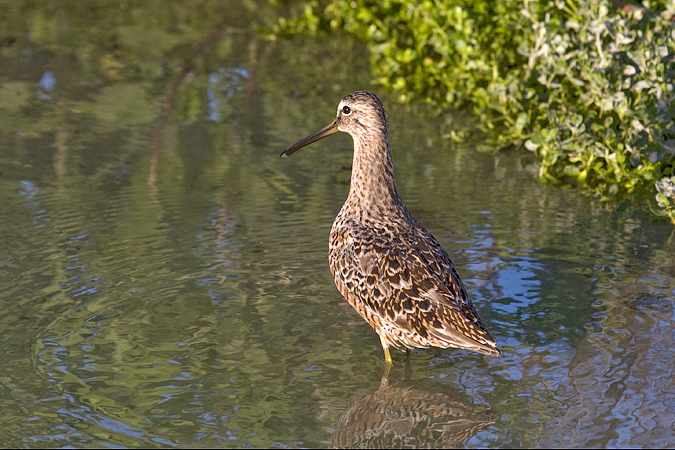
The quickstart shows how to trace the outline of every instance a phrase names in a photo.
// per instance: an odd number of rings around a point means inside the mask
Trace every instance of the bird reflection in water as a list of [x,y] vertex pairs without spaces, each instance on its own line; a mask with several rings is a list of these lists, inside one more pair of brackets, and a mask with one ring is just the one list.
[[340,419],[332,439],[331,448],[448,448],[463,447],[464,441],[495,422],[497,415],[487,406],[474,404],[468,396],[450,385],[442,384],[430,379],[405,380],[390,386],[383,377],[383,383],[377,391],[353,402],[352,406]]

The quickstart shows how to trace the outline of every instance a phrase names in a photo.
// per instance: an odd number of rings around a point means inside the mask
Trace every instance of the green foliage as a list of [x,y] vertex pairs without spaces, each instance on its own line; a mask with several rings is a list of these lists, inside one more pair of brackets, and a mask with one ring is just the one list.
[[671,177],[666,177],[656,182],[656,188],[658,192],[656,195],[656,200],[660,209],[655,212],[659,215],[667,215],[675,223],[675,176]]
[[[402,101],[421,96],[443,108],[471,105],[484,130],[489,131],[488,149],[521,144],[540,159],[539,176],[543,180],[555,183],[576,183],[597,194],[604,200],[623,198],[655,190],[655,181],[674,173],[675,135],[675,32],[670,22],[656,13],[635,9],[629,12],[613,8],[609,1],[499,1],[442,0],[432,1],[389,0],[384,2],[336,0],[321,10],[316,2],[309,3],[300,18],[280,21],[279,34],[344,30],[369,41],[373,71],[381,84],[398,92]],[[649,7],[664,10],[669,5],[652,3]]]

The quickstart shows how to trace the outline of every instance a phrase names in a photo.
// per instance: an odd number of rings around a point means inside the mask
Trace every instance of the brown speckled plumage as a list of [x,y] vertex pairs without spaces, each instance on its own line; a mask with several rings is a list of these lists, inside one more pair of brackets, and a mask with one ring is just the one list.
[[432,235],[412,217],[398,195],[395,187],[386,113],[379,99],[373,93],[358,91],[343,98],[338,107],[337,118],[331,125],[290,147],[281,156],[288,156],[300,148],[337,131],[349,132],[354,141],[354,156],[349,196],[335,220],[330,235],[329,262],[337,287],[347,300],[380,336],[387,362],[391,363],[388,347],[422,348],[431,346],[445,348],[462,348],[488,355],[500,355],[495,342],[482,322],[448,255]]

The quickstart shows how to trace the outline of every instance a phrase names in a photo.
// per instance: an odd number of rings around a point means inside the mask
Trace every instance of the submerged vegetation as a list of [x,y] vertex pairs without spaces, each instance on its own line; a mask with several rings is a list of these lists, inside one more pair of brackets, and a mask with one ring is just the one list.
[[369,42],[372,69],[381,84],[398,92],[403,101],[420,96],[442,107],[471,106],[487,136],[485,148],[494,150],[509,146],[523,146],[539,159],[539,178],[552,183],[577,184],[607,200],[617,200],[648,193],[653,212],[674,218],[675,192],[658,181],[675,174],[675,30],[670,20],[675,1],[644,2],[644,8],[606,1],[448,0],[425,1],[399,0],[335,0],[324,6],[311,1],[299,17],[281,20],[276,31],[281,35],[345,30]]

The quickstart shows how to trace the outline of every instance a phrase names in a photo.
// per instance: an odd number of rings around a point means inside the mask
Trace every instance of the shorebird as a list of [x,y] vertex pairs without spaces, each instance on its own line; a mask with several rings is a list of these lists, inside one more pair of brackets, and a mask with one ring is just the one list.
[[333,224],[329,241],[329,265],[338,289],[350,304],[379,335],[387,364],[393,364],[389,348],[420,348],[433,347],[466,349],[487,355],[500,356],[500,351],[478,314],[450,258],[437,241],[409,212],[397,193],[394,178],[387,119],[383,105],[374,93],[358,91],[343,98],[338,105],[336,119],[329,125],[287,148],[280,156],[287,157],[301,148],[339,131],[349,133],[355,143],[349,195]]

